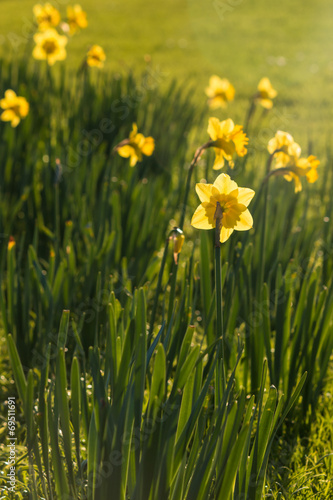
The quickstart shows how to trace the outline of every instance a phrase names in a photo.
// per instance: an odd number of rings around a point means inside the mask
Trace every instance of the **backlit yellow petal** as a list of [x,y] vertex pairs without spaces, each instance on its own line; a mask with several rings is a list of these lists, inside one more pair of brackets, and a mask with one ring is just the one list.
[[8,109],[4,111],[3,112],[0,117],[2,121],[12,121],[15,116],[14,112],[12,110]]
[[222,227],[220,234],[220,242],[223,243],[228,239],[234,230],[233,228],[228,228]]
[[220,133],[220,122],[218,118],[212,117],[210,119],[209,117],[209,122],[207,131],[211,139],[215,141],[218,137]]
[[218,189],[220,193],[224,193],[227,194],[237,189],[238,189],[237,183],[231,179],[229,175],[223,173],[218,176],[215,181],[213,185],[214,186]]
[[215,227],[215,222],[214,215],[216,209],[214,205],[210,204],[201,204],[196,210],[192,216],[191,225],[198,229],[211,229]]
[[215,159],[213,166],[214,171],[215,170],[218,170],[224,167],[225,163],[224,153],[223,150],[216,148],[214,148],[216,154]]
[[214,187],[212,184],[202,183],[197,183],[195,187],[196,191],[201,202],[210,202],[211,198],[214,193],[217,194],[218,192]]
[[271,109],[273,106],[273,101],[270,99],[264,99],[264,98],[260,100],[260,104],[266,109]]
[[238,196],[237,198],[239,203],[244,204],[242,205],[248,206],[248,205],[252,199],[254,197],[255,193],[252,189],[246,188],[240,188],[239,186],[238,191]]
[[132,155],[133,151],[133,150],[132,146],[126,145],[117,149],[118,154],[122,157],[127,158],[128,158]]
[[153,152],[155,147],[155,143],[153,138],[151,137],[147,137],[146,139],[145,137],[144,143],[141,149],[142,153],[147,156],[151,156]]
[[137,155],[136,154],[132,154],[132,156],[130,158],[130,166],[133,167],[134,167],[139,159]]
[[236,230],[242,231],[251,229],[253,226],[253,219],[251,214],[247,208],[245,211],[240,214],[239,219],[235,227]]

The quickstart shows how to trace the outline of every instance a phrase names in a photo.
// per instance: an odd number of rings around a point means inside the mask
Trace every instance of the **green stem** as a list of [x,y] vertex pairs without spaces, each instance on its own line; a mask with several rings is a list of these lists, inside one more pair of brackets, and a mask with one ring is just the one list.
[[[200,158],[203,151],[213,145],[214,141],[211,140],[199,147],[196,151],[192,161],[189,168],[187,178],[184,198],[182,208],[181,216],[179,225],[179,229],[183,230],[185,220],[186,210],[188,199],[191,183],[191,179],[194,168]],[[179,259],[177,263],[173,262],[171,270],[172,279],[171,280],[171,286],[169,303],[168,314],[168,325],[171,320],[176,287],[177,274],[179,262]]]
[[154,323],[157,310],[158,300],[161,288],[164,269],[165,267],[168,250],[169,242],[169,235],[166,239],[163,256],[159,273],[157,286],[155,294],[154,302],[151,316],[149,332],[149,339],[151,339],[153,332]]
[[265,264],[266,242],[266,231],[267,221],[268,199],[268,184],[267,180],[269,179],[270,175],[270,171],[271,163],[274,155],[270,155],[267,161],[266,166],[266,176],[263,181],[264,203],[263,212],[262,227],[260,247],[261,248],[260,255],[261,260],[259,270],[259,277],[258,284],[259,288],[257,291],[257,299],[261,304],[261,299],[262,289],[264,281],[265,275],[264,277]]
[[218,360],[221,360],[222,372],[222,387],[224,393],[225,387],[225,369],[224,362],[225,358],[224,347],[223,315],[222,306],[222,280],[221,257],[221,252],[220,233],[223,213],[219,203],[217,201],[217,208],[215,214],[216,219],[215,236],[215,273],[216,305],[217,334],[217,338],[221,340],[218,345]]
[[60,238],[60,212],[59,191],[59,185],[57,182],[55,185],[55,252],[57,260],[59,258]]
[[247,132],[248,132],[249,126],[256,107],[255,101],[255,97],[253,96],[251,99],[246,118],[244,124],[244,131]]
[[213,142],[214,141],[208,141],[208,142],[199,147],[196,151],[193,159],[190,165],[187,178],[184,199],[182,209],[181,217],[179,226],[178,226],[182,231],[183,229],[184,222],[185,220],[186,208],[190,189],[192,173],[194,169],[195,166],[200,158],[203,151],[208,148],[212,146]]

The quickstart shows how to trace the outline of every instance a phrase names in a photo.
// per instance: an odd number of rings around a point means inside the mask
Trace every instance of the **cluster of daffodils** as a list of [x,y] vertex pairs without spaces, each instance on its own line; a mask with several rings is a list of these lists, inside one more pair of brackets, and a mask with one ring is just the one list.
[[[208,104],[211,109],[226,108],[228,102],[233,101],[235,94],[235,89],[228,79],[214,75],[210,77],[208,88],[206,86],[205,92],[208,98]],[[270,81],[266,76],[260,80],[257,90],[253,97],[253,104],[258,104],[267,109],[271,109],[273,105],[273,100],[277,95],[277,91],[272,86]]]
[[294,181],[295,185],[295,192],[298,192],[302,190],[301,178],[304,176],[309,183],[314,183],[318,177],[317,167],[319,166],[320,162],[315,156],[311,155],[307,157],[301,157],[301,148],[298,143],[295,142],[293,138],[289,133],[282,131],[278,131],[274,137],[268,142],[268,150],[271,156],[271,160],[273,161],[273,168],[269,175],[270,176],[282,175],[288,181]]
[[[51,67],[58,61],[62,61],[66,59],[67,55],[66,47],[68,42],[68,36],[72,36],[88,26],[87,16],[80,5],[68,6],[66,19],[62,22],[60,13],[54,6],[49,3],[45,3],[44,5],[40,4],[34,5],[33,12],[38,29],[38,31],[34,36],[35,46],[33,50],[33,57],[37,60],[46,60]],[[97,45],[93,45],[88,51],[85,58],[85,65],[99,67],[103,67],[105,59],[105,54],[103,48]]]

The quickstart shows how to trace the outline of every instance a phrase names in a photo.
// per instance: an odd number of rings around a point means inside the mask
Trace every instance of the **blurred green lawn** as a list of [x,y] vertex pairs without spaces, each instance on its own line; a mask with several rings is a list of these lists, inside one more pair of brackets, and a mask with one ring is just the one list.
[[[89,27],[71,39],[68,48],[68,67],[76,69],[90,44],[95,43],[104,46],[107,56],[107,68],[121,72],[130,67],[136,72],[145,66],[144,55],[149,54],[161,81],[167,83],[175,76],[180,82],[193,84],[198,99],[204,99],[204,89],[211,74],[227,77],[235,86],[238,98],[246,98],[253,93],[260,78],[267,75],[279,92],[278,99],[281,107],[288,105],[288,128],[298,140],[297,131],[312,135],[313,128],[320,132],[331,127],[333,102],[333,2],[329,0],[306,2],[299,0],[283,0],[279,2],[271,0],[167,0],[160,2],[141,0],[81,0],[82,7],[88,12]],[[0,53],[16,52],[26,46],[26,36],[32,16],[32,8],[35,2],[28,0],[1,0]],[[53,4],[65,15],[66,5],[74,3],[69,0],[53,0]],[[231,104],[227,114],[237,119],[239,114],[244,115],[244,105],[241,114],[236,104]]]

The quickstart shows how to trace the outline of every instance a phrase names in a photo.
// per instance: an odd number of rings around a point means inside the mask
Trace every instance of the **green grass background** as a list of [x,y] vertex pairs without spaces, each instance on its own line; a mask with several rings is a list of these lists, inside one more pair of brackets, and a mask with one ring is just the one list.
[[[236,88],[236,98],[246,99],[253,93],[260,78],[267,75],[279,92],[277,101],[281,106],[288,106],[288,119],[290,133],[311,135],[315,129],[318,133],[331,128],[333,91],[333,3],[329,0],[319,0],[315,2],[259,0],[167,0],[163,2],[140,0],[81,0],[81,6],[87,11],[89,27],[71,39],[68,45],[68,66],[75,68],[80,62],[90,44],[95,43],[102,45],[107,55],[106,68],[122,72],[128,68],[133,68],[136,72],[145,66],[144,56],[149,54],[162,84],[167,84],[174,77],[185,84],[193,84],[198,101],[204,99],[204,89],[211,73],[229,78]],[[7,53],[23,50],[31,32],[32,8],[35,2],[27,0],[1,0],[0,50]],[[68,0],[55,0],[52,4],[57,5],[65,17],[66,6],[73,3]],[[232,103],[228,112],[233,118],[241,119]]]
[[[102,45],[107,55],[106,70],[126,73],[130,67],[136,74],[146,66],[145,57],[149,53],[159,83],[166,88],[174,77],[185,86],[192,86],[198,103],[205,100],[204,89],[211,74],[227,77],[236,87],[236,99],[226,111],[217,111],[217,116],[241,119],[245,114],[248,98],[253,93],[260,78],[267,75],[279,93],[275,108],[285,115],[284,126],[300,142],[309,136],[314,141],[329,138],[332,129],[333,77],[333,2],[328,0],[309,2],[298,0],[276,2],[271,0],[167,0],[160,2],[137,0],[82,0],[80,3],[88,15],[89,27],[69,40],[66,67],[76,70],[90,44],[96,43]],[[323,494],[328,495],[332,463],[326,465],[322,459],[332,447],[331,419],[332,397],[332,369],[327,390],[310,437],[301,443],[294,443],[291,436],[288,445],[277,443],[271,474],[272,487],[271,498],[278,498],[281,491],[285,491],[285,498],[307,498],[318,493],[313,484],[314,474],[323,474],[316,484],[323,484]],[[0,55],[15,57],[25,50],[32,51],[31,27],[33,0],[1,0],[0,33]],[[50,3],[60,4],[60,12],[65,15],[66,5],[76,3],[59,0]],[[194,123],[205,129],[205,124]],[[274,135],[275,130],[269,130],[270,136]],[[277,485],[279,481],[282,485],[280,492]],[[320,154],[314,144],[314,153]],[[293,493],[303,488],[298,495]],[[1,95],[7,89],[0,89]]]

